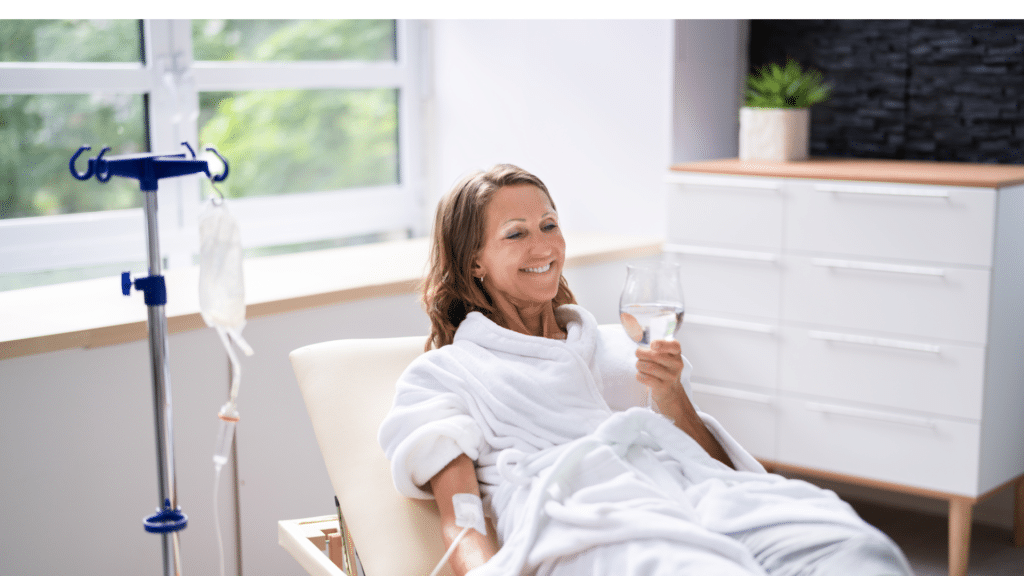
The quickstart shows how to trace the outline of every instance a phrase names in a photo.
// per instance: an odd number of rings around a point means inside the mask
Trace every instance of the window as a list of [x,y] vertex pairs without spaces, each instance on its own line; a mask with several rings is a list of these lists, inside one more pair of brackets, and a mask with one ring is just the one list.
[[[106,145],[110,156],[139,152],[182,153],[185,140],[198,152],[213,144],[230,163],[229,177],[217,188],[231,199],[230,207],[241,223],[243,244],[250,252],[267,253],[347,243],[354,239],[414,234],[419,223],[419,161],[413,146],[418,134],[418,29],[415,22],[383,20],[114,20],[110,21],[0,20],[0,163],[0,290],[118,273],[121,269],[145,272],[145,233],[138,182],[116,177],[105,183],[73,180],[67,162],[81,144],[93,147],[79,159],[79,170]],[[161,251],[167,268],[193,265],[198,251],[197,219],[203,200],[214,192],[200,177],[161,180],[158,195]],[[213,173],[221,171],[217,158],[208,155]]]

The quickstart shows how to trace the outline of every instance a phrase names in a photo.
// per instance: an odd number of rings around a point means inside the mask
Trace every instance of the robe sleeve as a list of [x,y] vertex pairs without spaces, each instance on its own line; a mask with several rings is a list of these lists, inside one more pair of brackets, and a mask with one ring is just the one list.
[[752,472],[765,473],[766,469],[730,435],[726,429],[711,415],[698,410],[698,415],[711,433],[717,440],[734,465],[736,470]]
[[[601,391],[606,402],[613,411],[621,411],[637,406],[646,406],[647,400],[646,387],[636,380],[636,343],[631,340],[619,326],[602,324],[599,328],[599,334],[595,356]],[[692,385],[690,379],[693,364],[683,355],[684,368],[679,380],[693,403]]]
[[393,482],[400,493],[409,497],[423,499],[434,498],[428,487],[429,480],[459,455],[465,454],[475,461],[480,457],[483,436],[480,427],[470,415],[466,404],[459,395],[453,391],[452,381],[460,376],[447,370],[437,362],[434,354],[428,353],[415,360],[397,382],[394,404],[379,428],[378,440],[391,464]]

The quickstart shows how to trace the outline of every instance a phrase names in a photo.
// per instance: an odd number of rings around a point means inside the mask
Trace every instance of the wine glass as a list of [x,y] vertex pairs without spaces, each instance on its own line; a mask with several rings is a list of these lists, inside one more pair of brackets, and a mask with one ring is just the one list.
[[[671,262],[649,263],[628,265],[626,281],[620,299],[620,321],[629,337],[642,346],[649,346],[653,340],[672,340],[678,331],[683,319],[685,307],[681,282],[679,265]],[[649,386],[646,392],[648,408],[653,404]]]

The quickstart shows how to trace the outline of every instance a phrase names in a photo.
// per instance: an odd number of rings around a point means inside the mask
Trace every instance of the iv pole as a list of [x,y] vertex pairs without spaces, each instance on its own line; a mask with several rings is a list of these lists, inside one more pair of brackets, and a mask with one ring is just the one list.
[[72,156],[69,165],[72,176],[79,180],[86,180],[95,175],[98,181],[105,182],[113,175],[138,179],[145,199],[144,207],[148,253],[148,276],[131,280],[128,271],[121,274],[122,293],[128,296],[133,283],[137,291],[143,291],[148,314],[147,322],[152,374],[157,454],[158,487],[160,502],[156,515],[144,519],[144,530],[162,535],[164,576],[181,576],[180,546],[178,532],[187,526],[187,517],[177,505],[176,482],[173,443],[173,425],[168,358],[167,325],[165,309],[166,289],[162,270],[157,219],[157,186],[160,179],[187,175],[202,172],[215,181],[224,181],[228,172],[228,163],[213,147],[207,147],[224,163],[224,173],[211,177],[207,161],[195,159],[195,154],[187,142],[182,142],[191,154],[192,160],[186,159],[185,154],[171,155],[142,154],[103,158],[109,147],[103,149],[97,157],[89,160],[86,173],[78,173],[74,163],[89,146],[83,146]]

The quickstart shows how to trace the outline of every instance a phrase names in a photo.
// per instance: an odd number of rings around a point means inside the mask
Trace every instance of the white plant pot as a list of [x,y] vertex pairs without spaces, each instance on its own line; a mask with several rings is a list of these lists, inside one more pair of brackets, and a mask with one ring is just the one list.
[[810,110],[806,108],[794,109],[741,107],[740,114],[739,154],[741,160],[784,161],[794,161],[807,160],[809,155]]

